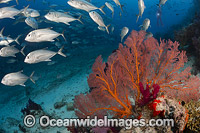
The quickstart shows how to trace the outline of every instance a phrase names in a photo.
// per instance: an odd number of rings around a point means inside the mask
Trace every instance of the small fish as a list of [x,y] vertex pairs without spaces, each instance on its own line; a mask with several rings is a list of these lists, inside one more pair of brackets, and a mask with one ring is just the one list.
[[33,64],[46,61],[51,61],[51,58],[58,54],[64,57],[66,57],[66,55],[62,53],[62,51],[64,47],[63,47],[57,52],[56,52],[48,50],[42,49],[33,51],[28,54],[25,59],[24,62],[29,64]]
[[25,23],[34,29],[38,29],[38,24],[36,20],[37,19],[35,19],[32,17],[28,17],[25,19]]
[[149,28],[150,24],[150,20],[147,18],[143,21],[143,25],[140,26],[142,31],[143,29],[145,31]]
[[69,0],[67,3],[71,6],[77,9],[86,10],[84,11],[90,12],[90,11],[99,9],[104,15],[105,13],[105,11],[104,13],[103,8],[106,6],[104,5],[99,8],[95,6],[87,1],[83,0]]
[[10,59],[6,61],[7,62],[5,63],[12,64],[18,61],[19,60],[14,59]]
[[124,37],[126,36],[129,31],[130,30],[126,27],[123,27],[121,31],[121,35],[120,33],[121,38],[121,42],[122,42]]
[[58,46],[56,47],[61,48],[62,46],[62,44],[58,42],[55,42],[55,46]]
[[121,10],[123,13],[123,8],[122,7],[124,6],[120,4],[119,0],[113,0],[118,7],[119,5]]
[[115,32],[114,31],[114,27],[111,28],[111,33]]
[[72,41],[72,44],[75,45],[80,44],[80,42],[76,41]]
[[50,66],[56,64],[56,61],[50,61],[52,62],[48,62],[47,65]]
[[95,11],[91,11],[90,13],[89,11],[89,14],[93,21],[99,25],[99,26],[104,27],[105,27],[108,34],[109,34],[109,30],[108,29],[110,25],[107,26],[105,25],[103,20],[101,16]]
[[12,73],[10,73],[4,76],[1,82],[3,84],[9,86],[14,86],[19,85],[25,87],[24,83],[29,79],[34,83],[35,83],[35,82],[32,77],[33,77],[34,73],[33,71],[32,73],[29,77],[23,74],[22,75],[23,70],[18,72]]
[[[0,4],[3,3],[7,3],[7,5],[10,1],[14,1],[12,0],[0,0]],[[18,0],[16,0],[17,5],[19,5]]]
[[109,4],[111,3],[105,2],[105,4],[109,10],[110,9],[112,12],[112,18],[114,15],[114,10],[113,5]]
[[153,37],[153,34],[151,32],[147,32],[145,36],[145,40],[147,40],[149,38]]
[[18,39],[22,36],[20,35],[15,39],[13,39],[9,37],[3,36],[5,37],[0,37],[0,46],[7,46],[12,43],[15,42],[19,45],[21,44],[18,42]]
[[138,0],[138,1],[139,15],[138,13],[136,23],[138,21],[139,17],[142,17],[145,7],[146,8],[144,4],[144,1],[142,0]]
[[0,50],[0,56],[3,57],[16,57],[15,53],[16,54],[20,52],[25,56],[24,52],[23,52],[25,48],[24,46],[21,50],[19,50],[16,48],[15,48],[14,44],[13,46],[8,46],[4,47],[1,49]]
[[40,15],[40,14],[37,10],[30,8],[25,9],[27,10],[23,9],[21,11],[22,14],[23,12],[24,16],[29,17],[39,17]]
[[48,41],[52,42],[56,41],[54,39],[61,35],[64,39],[66,42],[65,36],[64,38],[64,33],[59,33],[48,28],[44,28],[46,29],[39,29],[32,31],[26,36],[25,40],[29,42],[43,42]]
[[159,8],[162,4],[163,5],[168,1],[166,0],[159,0]]
[[78,17],[80,18],[75,18],[67,14],[61,12],[55,11],[50,11],[49,13],[45,15],[45,18],[48,20],[59,23],[63,23],[67,25],[71,25],[68,23],[76,20],[83,24],[82,20],[81,22],[81,17],[83,16]]

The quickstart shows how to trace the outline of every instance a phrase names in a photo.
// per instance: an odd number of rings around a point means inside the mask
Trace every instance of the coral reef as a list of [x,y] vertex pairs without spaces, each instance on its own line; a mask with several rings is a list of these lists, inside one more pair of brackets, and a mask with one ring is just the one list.
[[193,20],[193,22],[188,25],[189,26],[184,27],[178,31],[175,31],[174,35],[175,41],[176,39],[179,43],[180,41],[181,47],[182,49],[186,49],[188,52],[188,53],[192,54],[195,58],[195,63],[196,61],[195,65],[197,70],[200,70],[199,60],[200,58],[200,36],[199,38],[200,34],[200,16],[197,14],[199,14],[198,12]]
[[[190,67],[184,67],[184,65],[187,61],[186,51],[178,51],[179,44],[176,42],[160,40],[160,43],[152,37],[145,40],[146,31],[132,31],[131,35],[127,39],[124,47],[121,43],[118,49],[109,56],[107,62],[103,63],[101,56],[97,58],[92,68],[93,72],[89,75],[88,80],[89,87],[91,88],[91,92],[86,94],[81,94],[75,97],[74,101],[75,113],[80,118],[85,118],[89,115],[91,117],[95,115],[99,117],[105,116],[117,118],[139,118],[141,115],[141,108],[150,102],[155,101],[156,97],[162,94],[176,98],[179,100],[187,102],[192,99],[197,101],[200,97],[199,93],[200,79],[196,76],[191,76]],[[176,118],[172,117],[177,121],[177,128],[182,131],[186,121],[187,111],[175,104],[179,112],[181,111],[185,113],[180,113],[181,117]],[[164,101],[156,99],[158,102],[152,106],[154,110],[154,117],[163,113],[167,116],[170,112],[169,109],[157,110],[157,106],[163,103],[166,99]],[[142,86],[146,84],[146,89]]]
[[199,132],[200,132],[200,101],[191,101],[184,106],[186,107],[188,111],[189,117],[186,127],[192,131]]

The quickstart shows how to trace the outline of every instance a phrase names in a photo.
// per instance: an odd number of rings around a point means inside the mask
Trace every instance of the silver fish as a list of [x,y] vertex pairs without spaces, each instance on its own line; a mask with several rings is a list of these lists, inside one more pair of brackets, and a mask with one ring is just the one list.
[[18,85],[26,87],[25,86],[24,84],[29,78],[34,84],[35,82],[32,77],[33,77],[34,73],[33,71],[32,73],[29,77],[23,74],[22,75],[23,70],[18,72],[12,73],[10,73],[4,76],[1,82],[3,84],[9,86],[14,86]]
[[78,19],[71,16],[65,13],[60,12],[56,11],[51,11],[45,15],[45,18],[48,20],[59,23],[63,23],[69,25],[71,25],[68,23],[76,20],[83,24],[83,22],[79,19],[81,19],[81,15]]
[[123,5],[120,5],[122,4],[118,1],[120,0],[113,0],[118,7],[119,5],[121,10],[123,13],[123,7],[122,9]]
[[[14,1],[12,0],[0,0],[0,4],[3,3],[7,3],[7,5],[10,1]],[[18,0],[16,0],[17,5],[19,5]]]
[[59,33],[48,28],[44,28],[46,29],[39,29],[32,31],[26,36],[25,40],[29,42],[43,42],[48,41],[52,42],[56,41],[54,39],[61,35],[65,40],[66,40],[64,36],[64,33]]
[[15,53],[16,54],[20,52],[25,56],[24,52],[23,52],[25,48],[24,46],[21,50],[19,50],[16,48],[15,48],[14,44],[13,46],[8,46],[4,47],[1,49],[0,50],[0,56],[5,57],[16,57]]
[[29,17],[39,17],[40,15],[40,14],[37,10],[30,8],[25,9],[27,10],[23,9],[21,11],[22,14],[23,12],[24,16]]
[[56,55],[58,54],[64,57],[66,57],[66,55],[62,53],[62,51],[64,47],[63,47],[57,52],[56,52],[44,49],[36,50],[29,53],[26,57],[24,61],[24,62],[29,64],[33,64],[46,61],[51,61],[51,58]]
[[89,11],[89,14],[93,21],[99,25],[99,26],[104,27],[105,27],[108,34],[109,34],[109,30],[108,29],[110,25],[107,26],[105,25],[103,20],[101,16],[95,11],[91,11],[90,13]]
[[143,21],[143,25],[140,26],[142,31],[143,29],[145,31],[149,28],[150,24],[150,20],[147,18]]
[[112,18],[114,15],[114,10],[113,5],[109,4],[111,3],[105,2],[105,4],[109,10],[110,9],[112,12]]
[[146,8],[144,4],[144,1],[142,0],[138,0],[138,1],[139,15],[138,13],[136,23],[138,21],[139,17],[142,17],[145,7]]
[[5,63],[12,64],[18,61],[19,60],[14,59],[10,59],[6,61],[7,62]]
[[15,19],[14,16],[18,15],[20,12],[21,11],[13,7],[2,7],[4,8],[0,8],[0,19],[8,18]]
[[0,37],[0,46],[7,46],[11,43],[15,42],[19,45],[21,44],[18,42],[18,38],[19,39],[21,35],[20,35],[15,39],[13,39],[9,37],[3,36],[5,37]]
[[106,30],[105,27],[98,26],[98,29],[102,31],[105,31]]
[[121,35],[120,33],[121,38],[121,42],[122,42],[124,37],[126,36],[129,31],[130,30],[126,27],[123,27],[121,31]]
[[25,19],[25,23],[34,29],[38,29],[38,24],[36,20],[37,19],[35,19],[32,17],[28,17]]
[[104,5],[99,8],[95,6],[87,1],[83,0],[69,0],[67,3],[71,6],[77,9],[86,10],[84,11],[90,12],[90,11],[99,9],[104,15],[105,13],[105,11],[104,13],[103,8],[106,6]]

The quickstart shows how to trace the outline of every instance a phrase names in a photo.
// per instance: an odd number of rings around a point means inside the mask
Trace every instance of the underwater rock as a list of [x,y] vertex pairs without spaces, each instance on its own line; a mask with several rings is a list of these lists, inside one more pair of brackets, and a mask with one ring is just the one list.
[[20,110],[22,111],[21,112],[25,115],[29,115],[30,114],[34,115],[36,113],[37,115],[37,111],[42,111],[43,110],[41,106],[38,104],[34,102],[30,99],[29,99],[27,104],[25,108]]
[[56,109],[59,109],[63,107],[65,104],[65,102],[56,102],[54,105],[55,110]]
[[74,109],[74,103],[73,102],[69,102],[68,104],[67,102],[67,111],[73,111]]

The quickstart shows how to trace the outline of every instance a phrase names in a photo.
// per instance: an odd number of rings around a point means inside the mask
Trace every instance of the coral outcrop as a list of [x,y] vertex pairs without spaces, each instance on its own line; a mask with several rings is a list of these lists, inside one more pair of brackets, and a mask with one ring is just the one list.
[[[125,42],[126,46],[120,44],[118,49],[109,56],[107,61],[105,64],[100,55],[96,60],[92,68],[93,72],[89,75],[88,80],[89,87],[91,88],[91,92],[86,94],[81,94],[75,97],[74,103],[76,115],[80,118],[86,118],[88,115],[92,117],[95,115],[101,117],[106,115],[110,117],[119,118],[139,118],[141,115],[141,108],[156,100],[157,96],[165,95],[187,102],[192,99],[197,101],[200,97],[199,93],[200,79],[196,76],[191,75],[191,67],[184,67],[184,65],[187,61],[186,51],[178,51],[179,44],[176,42],[160,40],[160,43],[152,37],[145,40],[146,31],[133,31],[132,32]],[[186,121],[187,111],[183,111],[185,109],[180,107],[176,104],[176,108],[179,108],[184,112],[181,118],[174,119],[180,123],[177,126],[179,131],[183,130]],[[162,111],[166,116],[166,113],[170,113],[168,109],[161,110],[154,110],[154,116],[159,115]],[[152,106],[156,107],[167,100],[165,100]],[[143,85],[147,85],[145,89]]]

